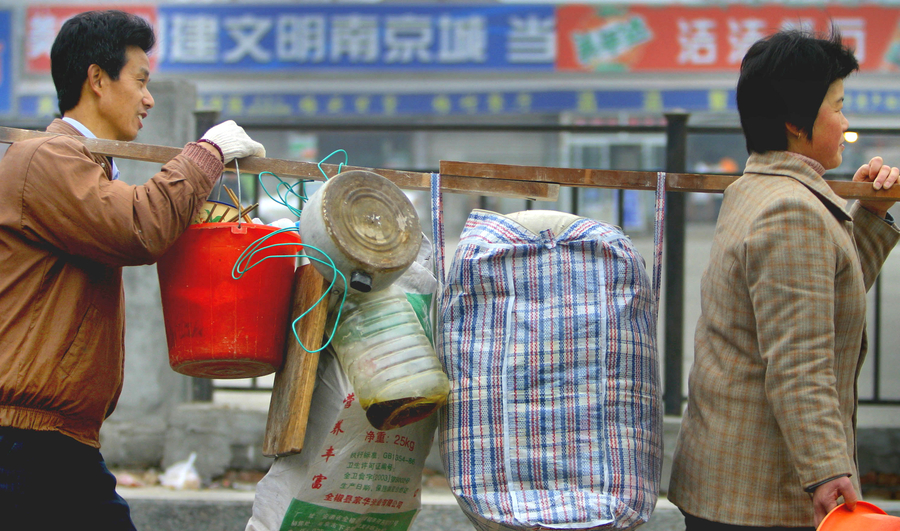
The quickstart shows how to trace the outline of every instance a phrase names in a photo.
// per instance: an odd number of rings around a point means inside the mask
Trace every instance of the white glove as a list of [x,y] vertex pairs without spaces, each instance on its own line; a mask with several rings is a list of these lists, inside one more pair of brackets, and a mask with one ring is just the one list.
[[200,139],[208,140],[216,145],[221,149],[224,160],[226,164],[236,158],[241,158],[249,156],[265,157],[266,153],[263,145],[251,139],[242,127],[237,125],[233,120],[228,120],[217,125],[209,129]]

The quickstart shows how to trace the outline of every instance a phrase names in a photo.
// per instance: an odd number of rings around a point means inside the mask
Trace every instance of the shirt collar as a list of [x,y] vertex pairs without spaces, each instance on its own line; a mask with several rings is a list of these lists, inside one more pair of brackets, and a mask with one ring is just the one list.
[[787,153],[792,156],[798,159],[803,161],[815,170],[819,175],[824,177],[825,171],[826,171],[823,165],[817,161],[807,156],[794,152],[787,151]]
[[[95,139],[97,138],[88,128],[78,121],[70,117],[63,117],[62,120],[68,123],[77,129],[84,137]],[[119,177],[119,171],[114,161],[113,157],[109,157],[112,169],[112,179],[116,181]]]
[[751,153],[745,167],[745,174],[778,175],[792,178],[810,189],[835,215],[844,220],[851,221],[852,219],[845,209],[847,201],[837,195],[819,173],[817,168],[810,164],[805,159],[815,162],[807,157],[799,156],[795,153],[784,151],[769,151],[764,153]]

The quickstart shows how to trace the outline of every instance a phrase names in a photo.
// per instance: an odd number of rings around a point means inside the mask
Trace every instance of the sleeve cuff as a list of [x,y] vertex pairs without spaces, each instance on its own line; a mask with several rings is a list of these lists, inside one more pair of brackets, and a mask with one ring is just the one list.
[[[889,226],[892,229],[896,231],[900,230],[895,224],[895,218],[887,211],[883,216],[873,212],[863,207],[858,200],[852,202],[849,211],[851,217],[855,222],[857,219],[857,215],[870,216]],[[873,221],[869,223],[875,223]]]
[[844,477],[850,477],[852,474],[840,474],[842,475],[835,476],[818,482],[806,487],[804,491],[808,493],[812,493],[819,487],[824,484],[839,478]]
[[220,159],[195,142],[191,142],[184,147],[182,154],[193,161],[209,179],[211,181],[215,181],[222,173],[224,169],[224,165]]

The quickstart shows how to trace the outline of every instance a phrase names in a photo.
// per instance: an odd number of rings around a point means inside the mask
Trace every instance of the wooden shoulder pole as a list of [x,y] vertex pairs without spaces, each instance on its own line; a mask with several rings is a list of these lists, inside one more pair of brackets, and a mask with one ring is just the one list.
[[[460,176],[442,179],[442,189],[447,192],[474,195],[500,196],[547,201],[556,201],[559,193],[559,184],[536,182],[521,183],[515,180],[498,179],[490,180]],[[164,164],[179,154],[182,149],[173,147],[100,139],[91,139],[81,136],[71,136],[83,143],[94,154]],[[253,173],[271,172],[279,176],[321,181],[325,179],[317,163],[270,158],[249,157],[239,159],[239,167],[242,172]],[[430,190],[431,174],[391,169],[379,169],[344,166],[342,170],[360,169],[374,172],[397,184],[401,189]],[[4,127],[0,127],[0,143],[12,143],[25,140],[59,135],[52,133]],[[322,164],[321,169],[330,177],[337,174],[339,166],[334,164]]]
[[[516,180],[533,182],[554,183],[562,186],[646,190],[656,190],[657,171],[636,171],[585,169],[527,166],[449,161],[440,161],[440,171],[443,179],[455,176],[463,176],[472,178]],[[738,176],[678,173],[668,172],[666,180],[667,191],[689,192],[722,193],[728,185],[736,180]],[[870,183],[827,180],[828,185],[840,196],[846,199],[856,199],[896,201],[900,200],[900,187],[895,187],[889,190],[874,190]]]

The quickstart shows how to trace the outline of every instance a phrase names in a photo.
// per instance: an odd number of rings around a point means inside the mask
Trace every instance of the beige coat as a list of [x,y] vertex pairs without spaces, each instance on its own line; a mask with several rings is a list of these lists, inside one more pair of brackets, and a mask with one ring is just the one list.
[[[197,144],[190,144],[143,186],[134,186],[110,179],[110,162],[104,157],[92,154],[76,139],[62,136],[14,143],[0,162],[0,425],[23,429],[58,431],[88,445],[99,447],[99,428],[114,407],[122,387],[124,336],[123,266],[152,263],[178,238],[202,204],[223,167],[219,159]],[[75,127],[56,119],[47,131],[79,136]]]
[[842,201],[809,165],[783,151],[750,156],[744,176],[726,189],[708,266],[701,281],[701,316],[696,328],[694,362],[690,373],[688,402],[675,451],[669,499],[688,514],[732,525],[801,527],[814,525],[813,505],[806,489],[838,475],[850,475],[859,494],[856,459],[857,378],[866,352],[866,297],[888,253],[900,239],[900,230],[854,203],[848,214]]

